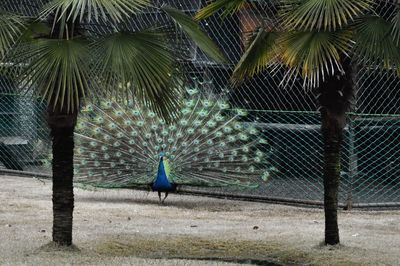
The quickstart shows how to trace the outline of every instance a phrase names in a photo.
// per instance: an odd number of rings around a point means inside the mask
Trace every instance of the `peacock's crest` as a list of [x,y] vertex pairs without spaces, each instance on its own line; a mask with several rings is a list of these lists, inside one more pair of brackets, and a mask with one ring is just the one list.
[[105,101],[98,105],[87,105],[82,112],[77,125],[76,142],[75,169],[76,180],[104,187],[130,187],[151,184],[156,177],[161,155],[164,159],[170,181],[177,185],[214,186],[233,186],[254,187],[268,179],[271,168],[268,162],[268,152],[266,143],[258,129],[245,122],[246,110],[229,110],[229,104],[220,100],[215,100],[199,96],[195,90],[188,90],[189,97],[185,102],[178,119],[172,123],[167,123],[153,112],[131,102],[128,108],[124,107],[113,101]]

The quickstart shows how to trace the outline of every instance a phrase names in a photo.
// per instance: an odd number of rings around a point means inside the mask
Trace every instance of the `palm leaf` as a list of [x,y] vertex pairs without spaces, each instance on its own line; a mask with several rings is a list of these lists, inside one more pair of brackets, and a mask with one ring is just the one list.
[[14,45],[20,37],[25,27],[25,19],[20,16],[14,14],[8,13],[0,12],[0,59],[7,53],[8,49]]
[[240,10],[245,7],[245,5],[249,3],[249,0],[216,0],[206,6],[199,11],[198,12],[195,17],[198,20],[202,20],[207,18],[217,13],[218,11],[223,10],[221,14],[222,17],[226,17],[232,15]]
[[258,31],[253,34],[249,40],[249,45],[244,54],[236,66],[232,76],[232,80],[236,82],[243,80],[247,77],[251,77],[257,74],[267,67],[277,62],[279,51],[278,53],[277,40],[280,35],[280,32],[269,32],[262,28],[261,27]]
[[181,11],[170,7],[165,6],[161,9],[166,12],[181,29],[192,39],[197,46],[211,58],[218,63],[224,63],[226,60],[218,47],[201,29],[197,22],[192,19],[192,18]]
[[104,84],[108,92],[112,93],[116,98],[122,95],[135,97],[140,102],[151,107],[159,114],[167,118],[177,113],[179,101],[179,93],[176,94],[178,88],[173,85],[174,59],[171,51],[169,48],[164,34],[156,31],[148,30],[133,33],[129,32],[117,32],[103,37],[96,42],[93,46],[96,61],[94,69],[102,84]]
[[356,18],[364,14],[370,10],[374,0],[282,0],[281,3],[282,16],[286,25],[287,29],[292,30],[294,29],[303,31],[320,30],[334,30],[342,28],[352,21]]
[[68,112],[78,108],[81,98],[85,96],[89,91],[89,57],[90,59],[87,41],[79,39],[61,40],[49,39],[35,40],[34,44],[29,45],[27,49],[20,50],[21,52],[14,54],[14,58],[18,58],[19,65],[24,64],[24,68],[19,75],[19,84],[27,90],[31,90],[36,92],[44,99],[55,108],[58,106],[61,110],[66,105]]
[[364,63],[381,66],[387,69],[391,69],[395,66],[400,72],[400,47],[396,44],[398,44],[391,34],[392,30],[391,23],[380,16],[371,15],[358,20],[355,26],[355,41],[356,43],[354,52],[355,52],[357,58]]
[[351,49],[351,32],[343,30],[344,31],[328,32],[290,32],[283,35],[279,42],[279,44],[283,50],[282,58],[283,64],[287,66],[292,72],[301,74],[307,82],[307,86],[316,87],[319,85],[321,81],[324,81],[327,75],[332,75],[339,71],[340,73],[342,71],[341,62]]
[[69,20],[71,19],[74,21],[79,18],[80,22],[84,19],[89,22],[94,18],[97,23],[100,18],[107,21],[109,17],[113,21],[117,23],[128,17],[134,13],[141,11],[144,8],[149,6],[151,1],[149,0],[53,0],[45,6],[41,13],[41,17],[45,18],[54,12],[56,15],[56,20],[65,17]]
[[392,27],[391,25],[392,30],[391,33],[393,37],[394,42],[395,40],[396,45],[399,45],[400,41],[400,7],[398,7],[395,15],[392,20]]

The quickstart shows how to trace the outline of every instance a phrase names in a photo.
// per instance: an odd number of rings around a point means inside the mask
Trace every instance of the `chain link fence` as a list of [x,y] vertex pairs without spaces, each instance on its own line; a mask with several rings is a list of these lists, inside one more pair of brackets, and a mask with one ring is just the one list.
[[[246,81],[237,88],[232,88],[229,79],[233,67],[242,54],[248,33],[254,30],[261,21],[268,23],[277,11],[273,1],[262,1],[256,9],[249,8],[231,17],[223,19],[216,16],[201,22],[202,27],[220,46],[230,63],[225,65],[217,65],[212,62],[182,34],[175,35],[186,47],[187,62],[183,62],[187,71],[188,85],[205,93],[228,101],[233,108],[245,108],[249,113],[245,122],[253,125],[258,128],[270,145],[270,161],[277,169],[270,179],[268,183],[255,190],[245,191],[232,189],[205,189],[200,191],[222,196],[230,194],[251,199],[277,200],[287,202],[321,204],[323,199],[322,160],[323,156],[318,103],[315,93],[304,89],[300,81],[294,81],[290,87],[281,87],[284,70],[278,70],[272,73],[265,72],[253,79]],[[342,207],[350,204],[361,207],[366,206],[400,206],[400,78],[394,73],[386,73],[370,70],[360,69],[355,76],[357,93],[353,112],[349,112],[342,157],[342,176],[339,200]],[[49,133],[46,124],[44,104],[26,95],[22,96],[17,94],[18,90],[10,79],[1,78],[0,86],[0,168],[42,173],[50,173],[50,167],[43,163],[50,153]],[[167,18],[155,8],[132,18],[130,26],[135,29],[145,28]],[[38,1],[18,0],[5,0],[2,6],[27,15],[36,13]],[[207,1],[159,0],[153,2],[157,7],[165,3],[181,9],[192,15]],[[380,11],[390,17],[396,8],[385,3]],[[100,31],[104,27],[89,25]]]

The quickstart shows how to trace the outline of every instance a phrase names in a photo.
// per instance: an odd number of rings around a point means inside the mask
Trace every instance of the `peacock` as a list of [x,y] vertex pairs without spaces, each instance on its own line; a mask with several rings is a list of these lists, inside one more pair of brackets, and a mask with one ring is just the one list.
[[[244,119],[247,114],[245,110],[231,108],[226,102],[202,95],[195,89],[187,89],[188,97],[185,99],[178,118],[171,123],[167,123],[155,113],[140,105],[131,101],[127,105],[111,100],[101,102],[97,104],[89,104],[83,109],[78,121],[75,137],[76,145],[74,164],[76,181],[94,186],[110,188],[124,188],[147,187],[157,192],[161,203],[165,201],[169,192],[176,192],[181,185],[208,187],[236,186],[246,188],[256,188],[261,183],[267,181],[273,168],[268,161],[268,142],[262,137],[262,132]],[[165,198],[161,198],[161,192],[165,193]]]

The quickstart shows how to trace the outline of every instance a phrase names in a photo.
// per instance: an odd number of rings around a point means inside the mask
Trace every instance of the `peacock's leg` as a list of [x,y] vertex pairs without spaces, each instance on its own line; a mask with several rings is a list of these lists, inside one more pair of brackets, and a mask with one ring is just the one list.
[[168,196],[168,192],[165,192],[165,196],[161,202],[163,204],[165,200]]
[[160,203],[162,203],[163,202],[161,198],[161,193],[162,192],[158,191],[158,195]]

